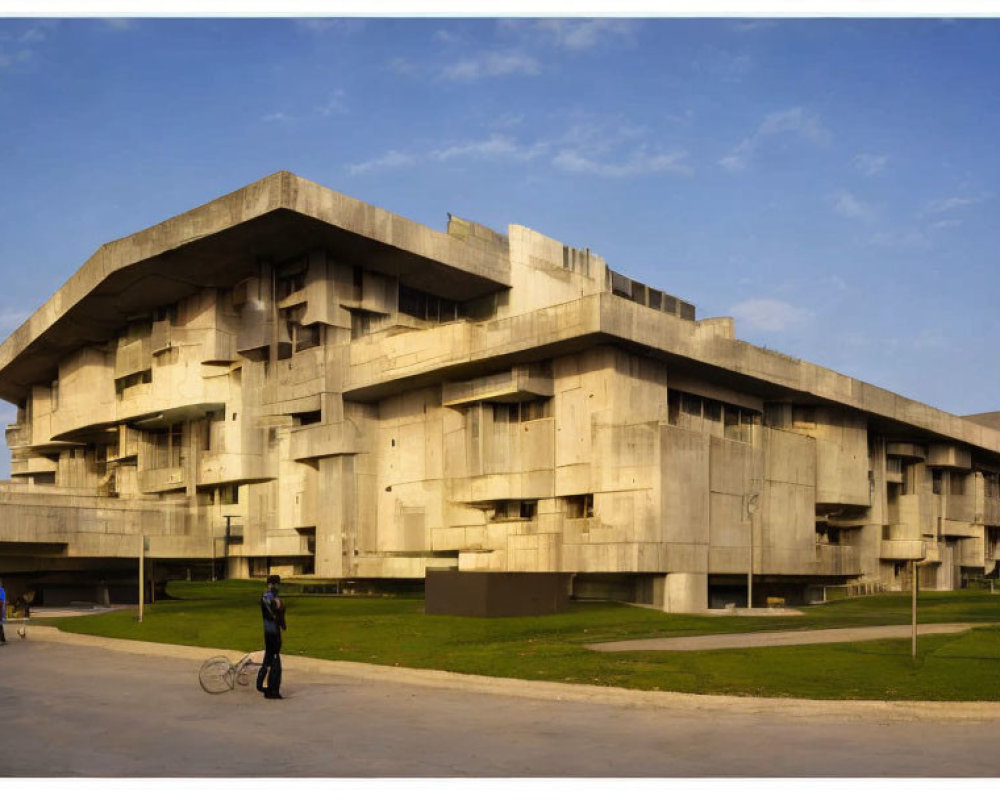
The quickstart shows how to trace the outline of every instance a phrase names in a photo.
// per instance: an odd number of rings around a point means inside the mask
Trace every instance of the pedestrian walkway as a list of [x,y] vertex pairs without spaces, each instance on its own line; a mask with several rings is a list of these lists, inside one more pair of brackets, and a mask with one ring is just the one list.
[[[797,719],[808,717],[831,719],[955,722],[1000,722],[1000,703],[973,701],[946,702],[924,701],[827,700],[719,695],[704,695],[528,680],[351,662],[324,660],[289,654],[283,657],[286,678],[293,686],[303,681],[351,680],[402,684],[421,689],[443,689],[513,697],[534,701],[576,702],[630,708],[659,709],[689,713],[700,712],[755,715],[767,713],[787,714]],[[53,644],[88,647],[104,651],[164,658],[184,659],[196,664],[209,656],[221,653],[238,659],[243,653],[198,647],[64,633],[53,627],[40,627],[33,631],[35,641]],[[920,625],[922,633],[941,632],[937,628],[968,629],[972,625]],[[192,685],[197,685],[196,668],[192,673]],[[858,628],[851,633],[881,629]]]
[[[913,628],[909,625],[887,626],[730,634],[629,640],[585,645],[588,649],[600,651],[691,651],[819,644],[911,637]],[[918,635],[960,633],[975,626],[967,623],[918,624]]]

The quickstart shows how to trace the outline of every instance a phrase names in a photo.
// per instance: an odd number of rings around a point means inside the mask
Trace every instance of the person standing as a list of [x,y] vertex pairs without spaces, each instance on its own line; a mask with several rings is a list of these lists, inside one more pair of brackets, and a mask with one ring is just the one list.
[[282,672],[280,654],[282,641],[281,630],[286,629],[284,606],[279,596],[280,575],[270,575],[267,580],[267,588],[260,601],[263,623],[265,654],[263,663],[258,673],[256,684],[257,690],[263,693],[266,699],[282,699],[280,688]]
[[2,580],[0,580],[0,645],[5,645],[6,642],[3,625],[6,619],[6,595],[3,586]]

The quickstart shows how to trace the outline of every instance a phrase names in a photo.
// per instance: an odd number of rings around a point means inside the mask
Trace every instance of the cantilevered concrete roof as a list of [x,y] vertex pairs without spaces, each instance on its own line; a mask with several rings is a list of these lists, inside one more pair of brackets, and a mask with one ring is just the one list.
[[14,403],[22,398],[32,384],[53,380],[59,360],[85,345],[106,342],[129,317],[171,303],[204,287],[229,287],[250,274],[262,260],[278,263],[312,249],[325,248],[343,261],[400,278],[407,284],[455,300],[465,300],[511,286],[507,250],[478,241],[465,241],[341,194],[287,172],[278,172],[232,193],[125,238],[102,245],[52,297],[0,345],[0,397]]

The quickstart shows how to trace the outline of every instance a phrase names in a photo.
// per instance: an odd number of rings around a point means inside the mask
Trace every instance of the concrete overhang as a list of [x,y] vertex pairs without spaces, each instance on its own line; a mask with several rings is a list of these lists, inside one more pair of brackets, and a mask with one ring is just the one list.
[[[380,369],[375,380],[352,373],[344,392],[345,399],[369,403],[398,392],[469,379],[488,371],[498,371],[521,363],[565,355],[601,344],[610,344],[660,361],[685,374],[772,402],[830,405],[862,412],[872,420],[871,429],[885,436],[916,443],[947,440],[976,448],[990,460],[1000,463],[1000,430],[937,409],[829,369],[739,340],[720,336],[699,336],[698,324],[656,311],[604,292],[559,305],[557,315],[550,307],[523,315],[534,319],[511,318],[490,322],[490,346],[485,348],[472,323],[460,323],[468,326],[468,354],[433,363],[408,363],[405,367]],[[532,339],[524,338],[523,329],[536,332]],[[509,328],[509,336],[501,335],[502,326]],[[432,335],[432,331],[405,335]]]
[[17,403],[33,384],[53,381],[60,360],[83,346],[107,342],[128,319],[176,301],[203,288],[227,288],[254,272],[262,261],[277,264],[314,249],[326,248],[337,259],[397,278],[410,286],[460,302],[510,287],[509,253],[505,248],[466,241],[348,197],[287,172],[278,172],[225,196],[125,238],[105,244],[36,312],[0,345],[0,398]]

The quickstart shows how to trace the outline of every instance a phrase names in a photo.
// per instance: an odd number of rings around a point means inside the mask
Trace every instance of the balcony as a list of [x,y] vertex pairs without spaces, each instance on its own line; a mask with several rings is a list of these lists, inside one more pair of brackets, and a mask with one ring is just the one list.
[[880,544],[880,559],[896,561],[918,561],[923,559],[926,553],[925,542],[921,540],[911,540],[901,539],[899,540],[882,540]]
[[860,555],[855,547],[846,545],[816,544],[816,573],[823,575],[857,575],[861,573],[860,562]]
[[238,483],[257,482],[273,478],[277,476],[265,474],[265,460],[261,455],[220,452],[203,452],[199,459],[196,482],[200,486],[209,486],[227,483]]
[[554,393],[552,377],[531,366],[518,366],[504,372],[465,381],[444,384],[442,404],[446,406],[457,406],[480,402],[513,402],[528,401],[541,397],[551,397]]
[[291,430],[290,455],[293,460],[302,461],[342,454],[363,452],[367,449],[363,436],[357,424],[350,420],[340,422],[305,426]]
[[144,470],[140,470],[138,474],[139,490],[144,493],[151,493],[175,491],[186,488],[190,472],[186,466],[173,466]]
[[145,337],[135,341],[120,345],[115,354],[114,379],[118,379],[151,369],[152,365],[152,350],[150,338]]
[[18,447],[28,446],[31,442],[31,426],[27,424],[11,424],[6,427],[5,432],[6,443],[7,447],[12,449]]

